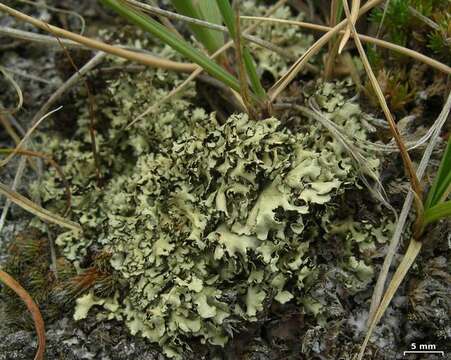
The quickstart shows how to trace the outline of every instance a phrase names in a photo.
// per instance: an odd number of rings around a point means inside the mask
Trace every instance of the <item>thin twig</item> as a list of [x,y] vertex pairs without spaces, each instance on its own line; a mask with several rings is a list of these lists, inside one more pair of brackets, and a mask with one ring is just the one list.
[[[46,35],[34,33],[27,31],[13,28],[5,26],[0,26],[0,35],[8,36],[19,40],[28,41],[45,45],[55,46],[59,46],[58,41],[53,37]],[[61,39],[65,46],[72,48],[88,49],[91,50],[83,45],[74,41],[66,39]]]
[[[27,41],[40,44],[47,46],[56,46],[60,47],[60,44],[57,39],[53,36],[45,35],[22,30],[4,26],[0,26],[0,35],[9,36],[20,40]],[[70,48],[76,48],[78,49],[92,51],[93,49],[81,43],[70,40],[64,38],[60,38],[60,42],[64,44],[65,47]],[[147,54],[153,57],[152,53],[144,49],[137,48],[130,46],[118,44],[114,45],[114,46],[122,49],[126,49],[137,53]]]
[[32,120],[32,123],[36,122],[40,118],[63,96],[66,92],[82,79],[82,76],[84,76],[102,62],[107,54],[103,52],[98,52],[92,59],[88,61],[85,65],[81,67],[79,71],[75,73],[58,88],[40,109],[35,115]]
[[12,69],[8,67],[9,68],[5,68],[9,73],[28,79],[38,82],[46,84],[52,84],[52,81],[47,80],[35,75],[29,74],[26,73],[21,71]]

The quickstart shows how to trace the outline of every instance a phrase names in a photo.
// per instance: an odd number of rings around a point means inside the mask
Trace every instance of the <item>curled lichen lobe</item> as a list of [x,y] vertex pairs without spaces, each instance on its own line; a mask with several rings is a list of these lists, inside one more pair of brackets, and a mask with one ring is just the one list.
[[[127,285],[112,291],[96,292],[94,287],[77,300],[76,319],[84,317],[93,306],[100,310],[99,317],[124,321],[134,335],[138,333],[162,345],[168,354],[176,354],[184,349],[187,339],[195,337],[212,344],[224,345],[236,327],[237,321],[254,321],[263,317],[273,301],[280,303],[295,301],[314,315],[324,313],[325,307],[306,295],[308,279],[315,274],[316,258],[310,252],[311,245],[328,239],[323,234],[333,225],[338,209],[334,201],[357,182],[357,172],[352,159],[340,143],[311,119],[301,117],[294,131],[275,118],[254,121],[244,114],[232,115],[221,125],[214,114],[193,106],[189,92],[184,99],[176,99],[135,127],[123,130],[131,115],[133,101],[142,102],[146,96],[127,94],[133,82],[124,79],[109,86],[112,97],[104,111],[105,131],[98,136],[101,163],[111,165],[104,168],[106,181],[101,191],[95,186],[95,176],[85,176],[93,163],[85,134],[87,113],[80,114],[80,129],[74,139],[55,142],[51,146],[72,184],[73,198],[73,216],[84,227],[84,236],[68,232],[58,235],[57,242],[65,257],[80,265],[89,254],[100,251],[110,254],[110,264],[116,280]],[[351,128],[355,136],[364,139],[366,134],[359,121],[361,110],[331,85],[320,88],[314,95],[322,108],[339,126]],[[60,206],[64,193],[48,171],[39,187],[48,208]],[[371,269],[351,249],[343,266],[362,277],[354,287],[371,277]],[[149,72],[133,85],[138,89],[158,77],[158,73]],[[164,97],[164,91],[147,86],[145,92]]]

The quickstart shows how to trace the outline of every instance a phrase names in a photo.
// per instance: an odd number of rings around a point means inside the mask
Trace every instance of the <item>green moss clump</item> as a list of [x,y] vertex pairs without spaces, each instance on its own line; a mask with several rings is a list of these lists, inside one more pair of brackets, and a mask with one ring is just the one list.
[[[451,55],[451,45],[449,41],[449,37],[451,33],[450,22],[450,12],[451,6],[448,1],[436,0],[392,0],[388,5],[388,9],[374,9],[371,13],[371,21],[379,25],[384,18],[383,28],[389,40],[398,44],[412,48],[421,48],[422,53],[427,52],[431,50],[434,56],[448,63]],[[421,18],[429,19],[429,22]]]
[[[16,236],[11,242],[7,250],[7,259],[2,265],[2,269],[19,282],[39,306],[45,321],[52,321],[59,317],[64,305],[60,300],[60,285],[75,275],[75,269],[71,263],[63,258],[59,258],[56,263],[57,277],[52,269],[49,239],[36,228],[29,228]],[[1,315],[3,321],[11,327],[30,330],[34,329],[34,322],[24,303],[18,298],[17,294],[5,286],[0,293],[0,299],[4,304],[5,310]]]

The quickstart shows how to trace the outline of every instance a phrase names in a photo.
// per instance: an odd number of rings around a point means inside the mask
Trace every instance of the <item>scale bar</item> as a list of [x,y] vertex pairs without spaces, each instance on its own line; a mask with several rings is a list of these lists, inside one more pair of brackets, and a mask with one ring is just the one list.
[[403,356],[406,356],[408,354],[441,354],[443,358],[445,356],[443,351],[438,351],[426,350],[422,351],[421,350],[417,351],[405,351],[403,352]]

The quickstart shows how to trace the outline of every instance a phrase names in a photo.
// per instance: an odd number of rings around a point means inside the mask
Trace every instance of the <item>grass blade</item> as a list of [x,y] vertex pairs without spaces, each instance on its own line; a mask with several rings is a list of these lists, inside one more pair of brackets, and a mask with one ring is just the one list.
[[[145,13],[158,16],[161,18],[173,19],[174,20],[196,25],[213,30],[215,32],[224,33],[229,34],[228,28],[222,25],[222,16],[219,23],[210,22],[205,20],[190,17],[174,12],[162,9],[158,7],[146,4],[136,0],[125,0],[127,4],[129,4]],[[247,30],[240,33],[243,38],[257,45],[276,53],[282,57],[289,59],[293,59],[293,55],[288,51],[270,42],[255,36],[247,34]],[[221,65],[225,59],[223,59],[224,54],[220,54],[220,57],[216,56],[212,58],[216,58]],[[4,28],[0,27],[0,34],[5,33],[9,34],[10,32],[9,28]],[[211,2],[211,4],[216,4],[215,2]],[[224,39],[223,35],[221,38]]]
[[[331,29],[313,44],[281,77],[272,87],[269,91],[270,101],[273,102],[281,93],[302,70],[312,57],[318,53],[322,48],[326,44],[347,25],[348,21],[344,20]],[[365,5],[360,8],[359,16],[361,16],[385,0],[369,0]]]
[[66,228],[76,231],[82,231],[81,227],[78,223],[68,220],[45,209],[36,204],[27,198],[16,192],[11,190],[6,186],[2,183],[0,183],[0,195],[6,196],[9,200],[13,202],[25,210],[39,217],[44,220],[54,223]]
[[[383,294],[384,287],[389,271],[391,265],[406,224],[407,220],[413,201],[414,196],[412,190],[407,195],[394,231],[376,284],[374,288],[367,324],[371,324],[378,307]],[[430,158],[439,138],[442,129],[445,124],[451,109],[451,94],[449,94],[446,102],[440,114],[435,122],[434,128],[431,139],[424,152],[417,170],[417,175],[419,179],[422,179],[428,165]]]
[[[159,106],[163,103],[167,101],[180,92],[186,87],[189,82],[195,79],[198,75],[202,73],[202,68],[198,67],[182,84],[172,90],[163,98],[156,104],[150,106],[130,123],[127,127],[128,128],[132,126],[137,122],[141,120],[145,116],[153,111],[157,110]],[[265,19],[286,3],[287,0],[279,0],[276,4],[268,9],[264,15],[263,19]],[[214,58],[219,56],[225,51],[229,49],[233,45],[232,41],[228,41],[228,42],[209,57]],[[260,22],[260,19],[257,22],[243,31],[243,35],[247,35],[248,33],[256,28]]]
[[448,139],[448,143],[444,154],[437,174],[434,182],[429,192],[425,205],[425,209],[431,208],[438,204],[439,200],[444,200],[443,197],[448,190],[451,184],[451,135]]
[[[214,52],[223,45],[224,40],[221,41],[222,34],[220,34],[209,29],[193,24],[189,24],[189,27],[194,34],[197,39],[205,46],[209,53],[213,53]],[[171,0],[173,5],[178,12],[186,16],[199,19],[204,19],[205,14],[201,11],[200,7],[195,6],[194,1],[180,0]],[[204,7],[204,11],[210,10]],[[207,2],[212,2],[211,0],[207,0]],[[209,12],[208,15],[212,15]]]
[[[72,194],[71,193],[70,186],[61,168],[58,164],[50,155],[39,152],[32,151],[24,149],[18,149],[20,150],[12,149],[0,149],[0,154],[9,154],[13,152],[22,155],[29,157],[37,157],[42,159],[47,162],[54,167],[60,178],[65,188],[67,200],[65,209],[63,212],[63,216],[66,216],[69,212],[71,205]],[[0,228],[1,231],[1,225]]]
[[266,92],[261,83],[260,78],[257,72],[256,66],[253,58],[248,48],[244,46],[243,53],[243,59],[246,70],[253,90],[260,99],[264,99],[266,96]]
[[[356,22],[357,22],[360,8],[360,0],[353,0],[352,5],[350,16],[350,20],[352,21],[353,26],[355,26]],[[339,46],[338,54],[341,54],[349,39],[351,35],[352,30],[351,25],[348,25],[343,36]]]
[[34,358],[34,360],[43,360],[44,356],[46,343],[45,330],[45,325],[39,308],[37,305],[25,289],[13,278],[9,274],[5,272],[0,269],[0,282],[4,284],[14,291],[22,300],[24,302],[32,316],[34,322],[37,335],[38,339],[38,348]]
[[424,226],[426,226],[432,223],[451,216],[451,201],[447,201],[447,202],[440,203],[426,210],[424,214]]
[[358,360],[362,360],[365,352],[366,347],[376,326],[387,308],[393,297],[419,253],[422,247],[422,242],[412,239],[406,252],[394,275],[376,312],[367,332],[365,339],[362,345],[358,356]]
[[[242,48],[242,60],[244,64],[246,71],[248,77],[251,83],[252,89],[259,99],[262,99],[266,97],[266,93],[260,81],[253,58],[248,48],[243,45]],[[229,31],[230,35],[233,39],[237,39],[240,41],[235,41],[238,45],[238,43],[242,44],[241,34],[237,30],[236,21],[236,17],[234,12],[230,4],[229,0],[215,0],[221,13],[224,21]],[[241,37],[238,39],[237,37]]]
[[231,37],[233,39],[235,39],[237,34],[236,33],[235,19],[235,15],[233,10],[230,4],[229,0],[216,0],[216,3],[222,15],[224,22],[228,29]]
[[[201,15],[202,13],[202,18],[209,22],[219,25],[222,25],[222,16],[217,5],[215,1],[209,0],[198,0],[198,4]],[[224,35],[217,31],[210,31],[215,38],[216,43],[220,45],[215,51],[224,45]]]
[[[0,11],[12,16],[22,21],[27,22],[44,31],[49,32],[60,37],[71,40],[85,47],[102,51],[129,60],[138,62],[147,66],[168,69],[183,72],[191,72],[195,70],[195,65],[176,62],[153,56],[149,54],[140,52],[132,51],[117,46],[113,46],[97,40],[79,35],[70,31],[51,25],[43,21],[38,20],[12,8],[7,6],[0,2]],[[42,37],[37,37],[42,40]],[[23,34],[26,32],[20,32]]]
[[152,34],[171,47],[183,55],[203,68],[208,73],[236,91],[240,91],[240,85],[238,80],[215,62],[197,50],[188,43],[180,39],[162,25],[156,21],[135,10],[132,9],[116,0],[101,0],[101,2],[108,6],[127,19],[144,30]]

